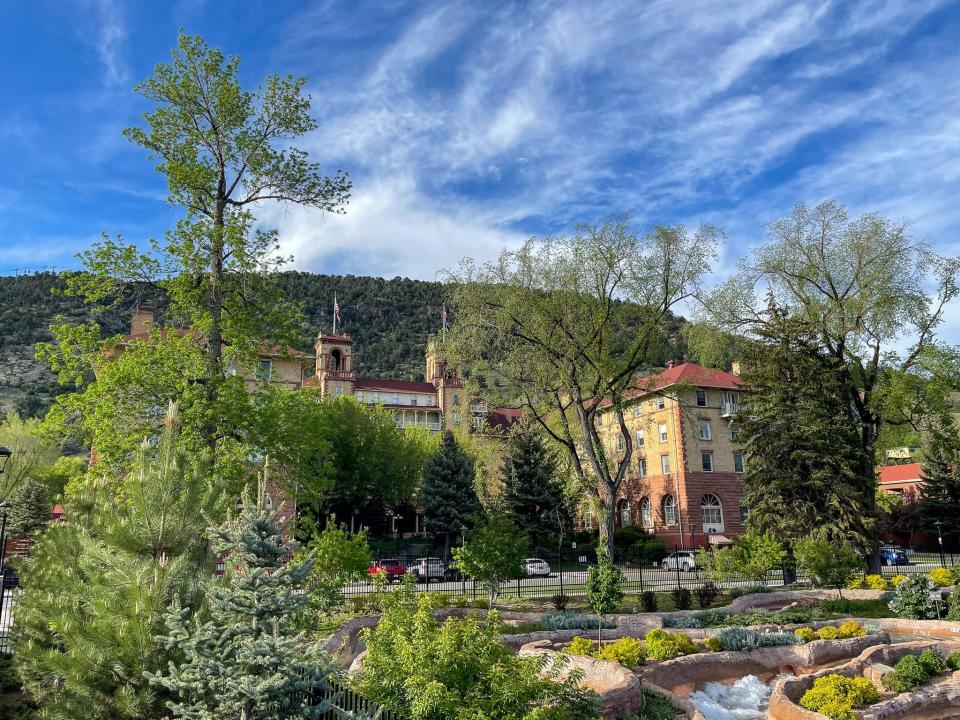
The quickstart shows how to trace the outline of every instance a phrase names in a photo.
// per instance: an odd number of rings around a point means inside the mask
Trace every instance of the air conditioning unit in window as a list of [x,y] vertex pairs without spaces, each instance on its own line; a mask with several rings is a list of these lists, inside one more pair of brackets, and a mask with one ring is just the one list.
[[704,532],[708,534],[717,534],[722,532],[721,528],[717,526],[704,526]]

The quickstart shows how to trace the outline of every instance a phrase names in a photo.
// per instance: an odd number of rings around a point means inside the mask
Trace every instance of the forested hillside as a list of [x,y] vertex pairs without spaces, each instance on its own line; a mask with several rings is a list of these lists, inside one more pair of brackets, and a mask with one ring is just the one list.
[[[339,301],[341,321],[337,328],[354,338],[355,368],[359,375],[420,379],[424,369],[424,347],[429,334],[439,332],[444,298],[443,286],[439,283],[396,278],[390,280],[372,277],[324,275],[291,271],[278,274],[278,280],[288,297],[302,304],[306,319],[299,345],[302,350],[311,350],[318,330],[331,331],[334,293]],[[55,394],[61,391],[48,369],[34,358],[34,344],[52,339],[48,328],[59,314],[77,322],[90,319],[93,312],[76,299],[58,294],[63,281],[51,272],[14,277],[0,277],[0,411],[15,409],[28,416],[43,414]],[[671,358],[682,360],[688,355],[679,331],[684,319],[674,318],[668,331],[668,337],[655,355],[659,366]],[[127,331],[129,318],[112,311],[98,316],[105,336]]]

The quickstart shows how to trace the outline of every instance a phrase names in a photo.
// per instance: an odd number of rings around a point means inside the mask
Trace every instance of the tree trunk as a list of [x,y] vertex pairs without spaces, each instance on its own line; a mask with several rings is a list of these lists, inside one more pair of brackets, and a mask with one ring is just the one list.
[[607,488],[602,497],[603,516],[600,520],[600,549],[604,551],[610,557],[611,561],[614,560],[614,543],[616,504],[616,494]]

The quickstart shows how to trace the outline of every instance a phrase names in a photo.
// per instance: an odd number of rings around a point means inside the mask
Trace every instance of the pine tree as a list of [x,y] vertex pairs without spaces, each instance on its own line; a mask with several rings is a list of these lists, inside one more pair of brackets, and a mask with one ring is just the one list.
[[221,510],[221,494],[211,486],[205,462],[190,463],[182,451],[176,407],[172,405],[159,443],[144,443],[123,483],[127,493],[121,498],[106,500],[99,496],[88,525],[76,522],[52,524],[22,567],[23,591],[15,604],[14,649],[24,687],[43,708],[45,717],[57,720],[74,720],[93,715],[102,720],[162,717],[164,696],[152,687],[144,674],[162,669],[169,657],[156,641],[169,606],[177,598],[192,606],[198,577],[214,565],[202,535]]
[[788,546],[817,530],[830,539],[851,541],[868,551],[876,538],[876,518],[863,499],[872,494],[875,480],[870,456],[861,448],[857,419],[851,410],[836,361],[821,351],[808,327],[800,320],[788,319],[771,306],[769,312],[776,318],[766,325],[760,342],[747,350],[744,378],[748,406],[746,415],[739,420],[741,438],[749,450],[744,477],[749,528],[770,534]]
[[8,515],[7,538],[23,538],[30,537],[36,532],[44,528],[51,517],[51,508],[47,488],[35,480],[29,478],[25,483],[18,487],[10,501],[12,506]]
[[445,552],[449,551],[450,535],[460,533],[462,528],[472,526],[474,518],[480,515],[482,511],[474,483],[474,463],[459,446],[452,432],[445,430],[440,449],[425,463],[419,502],[424,509],[427,530],[433,533],[443,534],[445,539]]
[[548,449],[539,434],[529,432],[519,434],[511,438],[506,455],[502,463],[502,473],[504,480],[502,497],[505,509],[511,519],[533,537],[553,536],[570,527],[570,513],[562,481],[557,475],[557,459],[555,453]]
[[211,532],[215,552],[225,555],[229,571],[223,578],[210,578],[202,588],[204,610],[175,609],[168,615],[164,649],[184,659],[170,663],[165,671],[153,674],[150,681],[172,693],[175,699],[166,703],[176,717],[192,720],[277,720],[296,717],[318,718],[329,704],[315,697],[315,692],[326,687],[331,666],[318,643],[296,628],[296,617],[309,602],[309,595],[301,591],[313,568],[309,560],[288,562],[291,548],[282,543],[277,512],[264,507],[265,488],[261,481],[258,501],[248,496],[240,514]]
[[927,532],[937,535],[939,522],[939,530],[947,547],[955,547],[960,541],[960,527],[957,520],[960,515],[960,434],[949,418],[945,418],[935,425],[925,442],[922,463],[924,482],[920,493],[919,512],[921,525]]

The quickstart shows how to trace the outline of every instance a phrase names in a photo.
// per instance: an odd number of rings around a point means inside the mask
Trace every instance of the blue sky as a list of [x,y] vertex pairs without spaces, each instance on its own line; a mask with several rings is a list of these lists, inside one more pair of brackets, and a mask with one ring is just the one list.
[[[716,222],[730,238],[718,267],[722,275],[796,201],[840,200],[856,212],[872,210],[913,223],[913,232],[949,254],[960,254],[960,2],[921,0],[854,2],[697,1],[415,2],[131,2],[5,2],[0,37],[6,87],[0,102],[0,271],[77,266],[73,255],[105,232],[140,241],[161,234],[178,216],[165,202],[164,184],[142,152],[119,134],[146,108],[130,88],[168,55],[180,27],[242,58],[241,73],[249,84],[272,72],[307,74],[319,129],[303,142],[328,169],[344,168],[354,176],[354,198],[345,217],[330,217],[290,208],[262,207],[260,218],[276,227],[298,267],[312,271],[430,278],[465,255],[485,258],[529,235],[558,232],[613,211],[632,210],[639,224]],[[960,321],[951,318],[949,336],[960,341]]]

